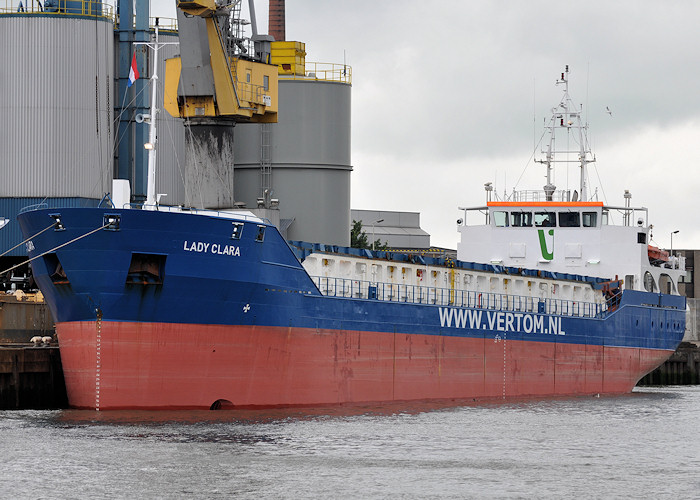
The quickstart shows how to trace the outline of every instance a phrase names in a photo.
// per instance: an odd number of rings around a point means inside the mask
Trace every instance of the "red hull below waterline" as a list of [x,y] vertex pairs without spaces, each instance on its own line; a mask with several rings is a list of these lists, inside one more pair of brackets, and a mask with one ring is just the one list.
[[117,322],[68,322],[56,324],[69,402],[72,407],[96,409],[208,409],[218,401],[239,408],[306,406],[440,399],[478,399],[628,393],[638,380],[665,360],[673,351],[635,348],[410,334],[269,327]]

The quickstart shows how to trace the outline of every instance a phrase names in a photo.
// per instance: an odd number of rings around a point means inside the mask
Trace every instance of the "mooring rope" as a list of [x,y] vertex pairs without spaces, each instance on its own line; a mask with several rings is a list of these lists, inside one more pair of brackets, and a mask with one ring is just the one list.
[[[4,275],[6,273],[31,262],[36,259],[40,258],[47,254],[55,251],[66,246],[75,242],[83,238],[95,233],[100,230],[110,225],[109,222],[102,226],[92,230],[69,241],[57,246],[42,253],[13,266],[5,270],[0,272],[0,275]],[[53,223],[50,227],[54,227]]]
[[0,255],[1,258],[11,251],[32,239],[33,238],[41,234],[51,228],[55,227],[55,223],[52,223],[51,225],[32,236],[26,239],[15,246],[9,249]]

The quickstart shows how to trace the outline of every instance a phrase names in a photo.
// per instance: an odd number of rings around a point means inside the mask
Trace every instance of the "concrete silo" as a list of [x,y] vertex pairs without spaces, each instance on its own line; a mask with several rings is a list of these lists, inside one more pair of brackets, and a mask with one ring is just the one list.
[[350,231],[351,121],[351,84],[350,67],[343,65],[321,64],[306,64],[303,42],[282,42],[272,43],[272,62],[279,65],[279,103],[278,124],[240,124],[235,127],[235,155],[234,186],[236,202],[245,202],[247,207],[279,208],[280,227],[287,239],[349,246]]
[[[15,6],[0,13],[0,90],[0,149],[3,153],[2,168],[3,180],[0,184],[0,215],[11,219],[0,235],[0,248],[8,248],[23,240],[14,218],[22,207],[35,203],[45,202],[57,207],[95,205],[110,188],[113,164],[114,127],[112,121],[114,75],[113,45],[114,27],[110,5],[93,2],[49,0],[43,10]],[[23,255],[27,252],[20,246],[9,255]]]

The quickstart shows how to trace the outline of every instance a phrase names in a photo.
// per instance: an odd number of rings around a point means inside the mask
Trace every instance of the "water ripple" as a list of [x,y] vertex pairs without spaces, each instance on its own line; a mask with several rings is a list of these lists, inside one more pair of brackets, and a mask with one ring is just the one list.
[[688,498],[700,495],[700,439],[697,432],[697,417],[700,412],[700,387],[644,388],[628,396],[525,401],[482,404],[468,402],[263,411],[159,412],[10,411],[0,413],[0,443],[4,459],[0,474],[0,490],[6,498],[183,498],[368,498],[559,498],[566,496],[599,498],[624,497]]

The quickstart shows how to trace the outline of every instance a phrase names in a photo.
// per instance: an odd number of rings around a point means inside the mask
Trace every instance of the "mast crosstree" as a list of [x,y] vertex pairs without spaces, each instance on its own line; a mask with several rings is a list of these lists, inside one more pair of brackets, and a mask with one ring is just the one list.
[[[545,127],[549,135],[549,139],[546,150],[540,151],[545,155],[544,159],[534,160],[546,166],[546,184],[543,188],[545,192],[547,201],[552,201],[556,187],[553,183],[553,169],[555,163],[569,163],[576,161],[580,167],[580,178],[578,195],[574,193],[574,202],[578,197],[582,201],[589,201],[587,165],[595,162],[595,157],[591,152],[587,136],[588,124],[582,122],[582,107],[574,104],[569,94],[568,83],[569,66],[567,64],[565,70],[555,84],[564,86],[564,93],[560,102],[556,107],[552,108],[552,115],[549,122]],[[557,131],[565,130],[567,135],[573,135],[579,147],[577,150],[556,150],[556,143]],[[567,155],[571,153],[577,153],[577,160],[569,160]]]

